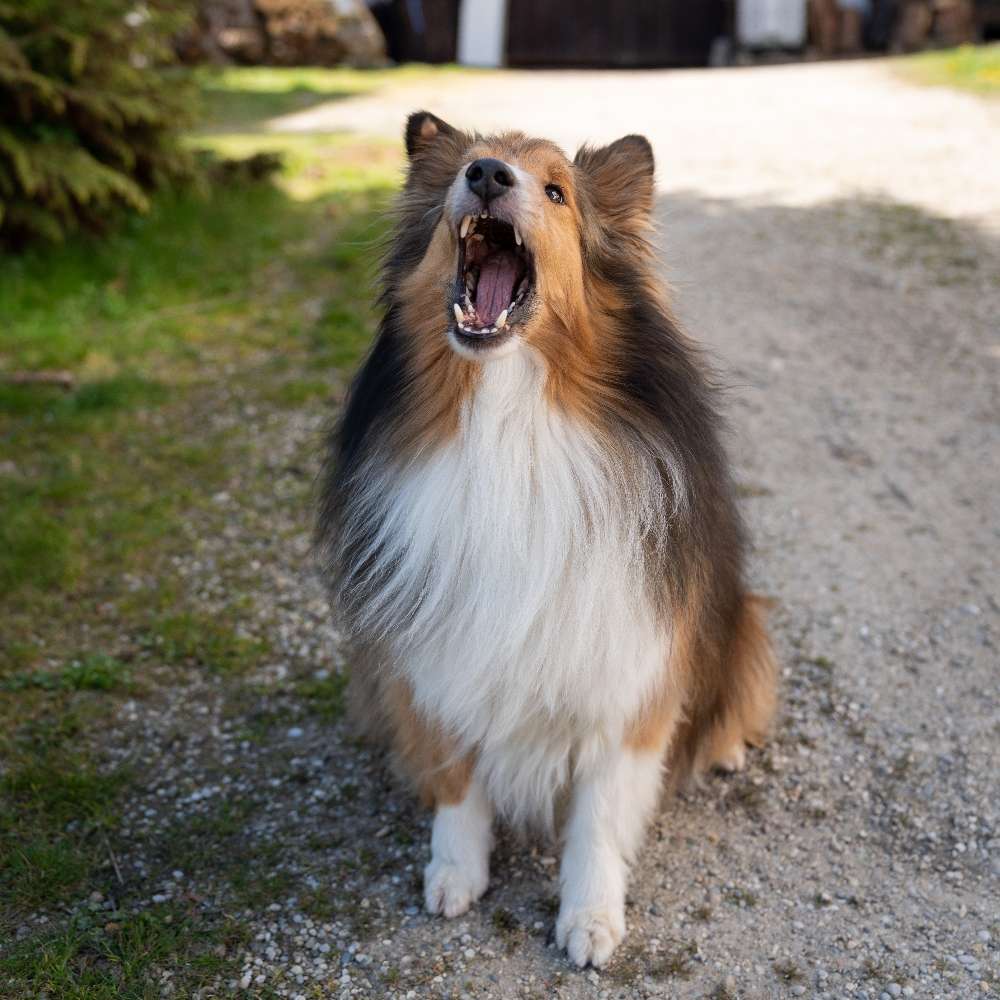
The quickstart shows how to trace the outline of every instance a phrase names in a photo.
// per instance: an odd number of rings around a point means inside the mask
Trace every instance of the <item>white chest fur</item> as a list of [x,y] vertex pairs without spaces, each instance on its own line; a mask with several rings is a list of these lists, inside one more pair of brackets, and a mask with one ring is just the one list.
[[418,707],[478,753],[478,770],[499,810],[515,821],[551,822],[553,800],[574,769],[587,768],[638,712],[665,668],[669,635],[649,603],[643,572],[643,550],[650,531],[661,530],[666,501],[653,465],[636,458],[628,470],[584,428],[553,409],[544,398],[541,367],[525,349],[486,364],[481,382],[464,409],[459,433],[450,443],[402,468],[383,465],[370,483],[363,506],[379,513],[381,558],[395,570],[370,598],[365,613],[368,626],[389,637],[398,668],[411,682]]

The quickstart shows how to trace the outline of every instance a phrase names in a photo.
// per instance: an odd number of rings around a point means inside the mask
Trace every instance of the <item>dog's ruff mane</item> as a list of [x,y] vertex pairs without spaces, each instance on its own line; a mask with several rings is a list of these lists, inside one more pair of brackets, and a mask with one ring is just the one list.
[[497,808],[515,822],[534,820],[551,827],[553,802],[575,766],[585,766],[588,750],[617,739],[662,675],[670,625],[658,611],[646,576],[647,550],[658,545],[684,492],[679,472],[667,496],[660,470],[665,460],[628,442],[599,441],[592,429],[553,409],[545,398],[543,361],[527,348],[486,365],[478,384],[463,405],[458,434],[432,450],[404,460],[376,452],[358,471],[343,525],[346,537],[369,536],[368,544],[349,555],[347,604],[356,609],[351,625],[360,633],[381,638],[392,655],[384,669],[398,670],[412,685],[416,707],[443,724],[461,747],[476,747],[479,771]]

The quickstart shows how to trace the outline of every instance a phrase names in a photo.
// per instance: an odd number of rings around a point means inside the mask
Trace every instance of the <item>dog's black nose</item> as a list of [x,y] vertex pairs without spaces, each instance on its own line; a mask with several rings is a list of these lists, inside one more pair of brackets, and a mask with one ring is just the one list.
[[467,183],[471,191],[479,196],[485,204],[502,195],[516,185],[513,171],[506,163],[494,158],[481,158],[472,162],[466,171]]

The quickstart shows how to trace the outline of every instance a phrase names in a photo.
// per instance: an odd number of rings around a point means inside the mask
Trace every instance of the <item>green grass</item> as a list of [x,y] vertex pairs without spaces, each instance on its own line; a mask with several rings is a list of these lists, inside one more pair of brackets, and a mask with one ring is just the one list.
[[7,766],[0,783],[0,873],[0,939],[16,913],[68,903],[87,884],[105,883],[99,868],[107,858],[104,839],[115,821],[117,800],[128,777],[122,769],[98,771],[87,753],[78,748],[81,732],[72,714],[53,723],[39,722],[20,728],[17,740],[6,748]]
[[340,673],[328,673],[299,682],[296,693],[303,699],[310,710],[324,720],[333,721],[341,717],[344,711],[347,675]]
[[22,942],[0,959],[0,996],[25,997],[48,996],[55,1000],[152,1000],[163,995],[155,975],[166,966],[176,973],[172,978],[175,996],[191,996],[196,991],[235,976],[238,970],[238,951],[248,934],[236,920],[205,921],[197,912],[168,904],[137,913],[80,913],[65,926],[41,939]]
[[988,96],[1000,95],[1000,42],[988,45],[976,46],[966,45],[953,49],[923,53],[900,60],[897,65],[901,73],[912,81],[928,85],[953,87]]
[[258,273],[291,241],[305,236],[309,213],[274,188],[261,186],[168,196],[159,199],[148,216],[134,217],[110,239],[80,239],[66,246],[5,260],[0,286],[0,313],[4,326],[2,360],[8,368],[59,368],[97,379],[158,358],[172,364],[197,365],[218,340],[220,325],[241,318],[241,303],[248,296],[248,277]]
[[[11,668],[3,643],[22,646],[35,621],[64,612],[92,614],[94,601],[122,598],[124,574],[146,574],[184,543],[184,526],[196,516],[212,519],[212,498],[238,466],[250,441],[226,430],[212,430],[212,418],[255,399],[265,406],[321,405],[331,395],[332,376],[350,371],[371,336],[372,249],[384,230],[379,214],[391,192],[401,158],[386,146],[327,136],[279,141],[290,160],[279,183],[163,197],[150,213],[105,241],[84,240],[6,261],[0,280],[0,310],[5,334],[0,350],[0,370],[68,370],[77,381],[74,390],[0,384],[0,594],[12,626],[0,641],[0,677]],[[167,635],[174,659],[232,662],[232,650],[221,650],[218,632],[208,628],[205,656],[194,655],[189,638]],[[255,148],[250,136],[218,138],[220,149],[237,141],[243,153]]]
[[[114,409],[81,409],[67,406],[65,399],[38,400],[36,411],[0,414],[9,466],[0,470],[0,595],[9,616],[6,642],[33,635],[30,622],[40,614],[55,616],[94,612],[93,602],[101,603],[124,590],[122,572],[143,572],[157,562],[161,547],[176,542],[178,523],[195,509],[209,505],[210,492],[224,481],[225,471],[197,446],[224,445],[220,435],[207,433],[177,408],[186,395],[174,389],[168,404],[157,390],[140,409],[131,404]],[[0,643],[0,676],[4,671],[3,647]],[[101,381],[84,386],[100,389]]]
[[99,691],[127,690],[131,682],[130,670],[127,664],[109,655],[97,653],[83,655],[56,671],[39,670],[31,672],[14,674],[6,678],[0,678],[0,691],[15,692],[32,688],[49,691],[65,690],[82,691]]
[[[267,133],[269,118],[318,102],[450,71],[417,68],[400,72],[231,70],[200,75],[210,116],[189,142],[224,157],[278,151],[285,165],[273,183],[242,183],[163,193],[149,212],[102,239],[79,237],[66,244],[4,259],[0,268],[0,795],[0,997],[139,998],[159,996],[158,974],[170,969],[178,996],[223,984],[232,974],[231,944],[244,932],[217,907],[138,907],[150,888],[116,873],[122,809],[130,790],[151,778],[105,752],[105,737],[124,698],[156,697],[157,682],[211,674],[235,704],[258,697],[248,673],[273,655],[266,614],[253,603],[263,586],[262,569],[239,543],[225,547],[213,566],[218,591],[208,603],[177,566],[197,557],[206,538],[273,538],[267,511],[279,479],[299,467],[281,495],[299,533],[309,529],[314,454],[286,457],[275,467],[254,435],[293,409],[324,415],[371,339],[374,249],[385,231],[384,208],[399,181],[402,157],[398,144],[341,135]],[[154,864],[201,872],[238,904],[258,904],[284,891],[286,877],[278,867],[256,878],[261,845],[244,843],[242,811],[225,810],[202,821],[188,819],[162,842],[147,844]],[[343,713],[343,677],[336,673],[291,681],[286,694],[303,710],[331,724]],[[69,372],[72,387],[11,384],[3,372]],[[43,930],[16,941],[11,932],[38,911],[50,916]],[[117,912],[96,911],[86,901],[95,893],[116,898]],[[228,850],[239,864],[219,862]]]
[[248,670],[257,665],[271,648],[266,639],[242,635],[229,623],[216,617],[191,611],[162,615],[153,619],[146,642],[156,657],[168,663],[193,665],[212,672],[227,673]]

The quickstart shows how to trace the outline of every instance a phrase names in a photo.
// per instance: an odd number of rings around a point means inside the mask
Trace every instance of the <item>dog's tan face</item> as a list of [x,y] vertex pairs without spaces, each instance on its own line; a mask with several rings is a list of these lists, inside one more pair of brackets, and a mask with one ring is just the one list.
[[581,150],[573,163],[553,143],[510,132],[485,138],[466,136],[430,114],[412,115],[406,136],[411,159],[408,193],[430,214],[440,208],[439,219],[424,253],[410,277],[425,292],[418,297],[428,302],[429,285],[443,294],[442,306],[449,345],[463,357],[483,361],[529,344],[549,357],[567,349],[567,334],[589,330],[587,311],[594,294],[593,259],[611,247],[627,257],[629,238],[644,231],[652,198],[652,157],[646,141],[634,136],[600,150]]
[[461,354],[504,353],[520,342],[531,342],[532,333],[545,328],[547,314],[565,315],[570,302],[578,302],[582,294],[582,247],[574,169],[563,154],[551,144],[511,137],[477,142],[469,148],[448,193],[442,224],[448,228],[455,246],[452,343]]

